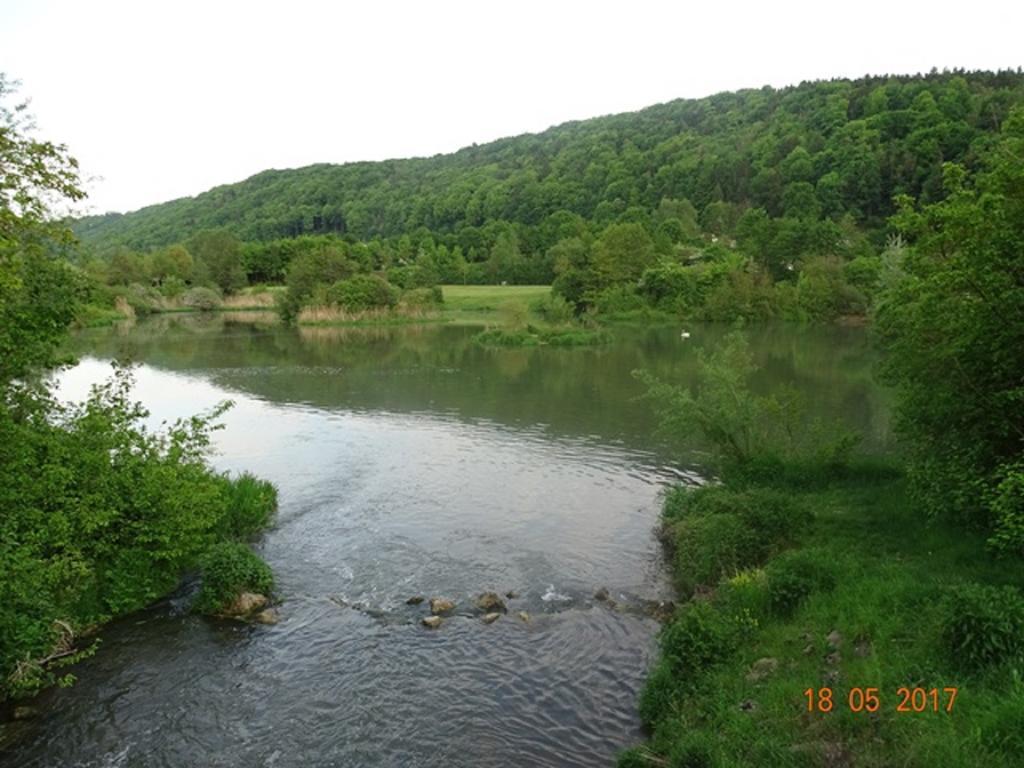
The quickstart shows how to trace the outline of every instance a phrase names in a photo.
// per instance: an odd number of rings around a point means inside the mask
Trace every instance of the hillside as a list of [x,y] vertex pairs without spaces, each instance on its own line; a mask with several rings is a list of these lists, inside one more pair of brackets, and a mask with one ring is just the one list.
[[584,220],[594,233],[617,221],[647,221],[665,200],[690,202],[704,232],[729,233],[745,208],[762,208],[770,219],[852,221],[862,230],[879,237],[896,195],[905,193],[926,203],[940,195],[942,163],[956,160],[970,169],[1013,106],[1024,101],[1024,73],[1010,71],[934,73],[922,76],[883,76],[804,83],[783,89],[763,88],[666,103],[635,112],[563,124],[538,134],[508,138],[430,158],[368,162],[265,171],[239,183],[129,213],[86,217],[73,226],[82,240],[102,251],[118,245],[144,250],[183,241],[202,229],[226,228],[243,241],[264,241],[331,232],[358,240],[427,235],[485,259],[499,232],[512,225],[524,256],[543,253],[565,235],[566,222]]

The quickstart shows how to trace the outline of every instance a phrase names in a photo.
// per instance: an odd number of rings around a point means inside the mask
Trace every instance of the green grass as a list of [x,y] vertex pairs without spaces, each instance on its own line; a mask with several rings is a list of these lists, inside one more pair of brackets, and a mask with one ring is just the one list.
[[442,289],[444,301],[443,308],[444,315],[449,322],[462,324],[503,323],[514,317],[530,318],[531,312],[530,307],[533,302],[550,294],[551,286],[445,285]]
[[[793,549],[773,557],[762,569],[755,561],[737,577],[735,567],[713,586],[712,608],[737,628],[727,660],[684,675],[671,667],[671,634],[667,629],[661,643],[666,654],[653,669],[641,701],[641,713],[653,729],[650,744],[623,754],[620,765],[794,766],[815,765],[894,766],[939,766],[1024,765],[1024,689],[1019,670],[1012,661],[969,672],[944,642],[948,594],[961,583],[1024,586],[1024,565],[1018,560],[997,560],[987,551],[983,535],[927,522],[908,495],[904,480],[889,471],[862,471],[841,479],[781,488],[814,515]],[[952,712],[897,713],[900,686],[931,688],[957,687],[960,691]],[[792,578],[794,559],[828,574],[828,579],[807,579],[809,595],[784,609],[771,600],[783,570]],[[847,702],[851,687],[878,688],[882,708],[875,714],[851,712]],[[836,705],[831,713],[807,712],[806,688],[833,687]],[[775,659],[777,670],[755,681],[748,674],[757,659]],[[835,630],[843,637],[838,657],[830,657],[826,637]]]

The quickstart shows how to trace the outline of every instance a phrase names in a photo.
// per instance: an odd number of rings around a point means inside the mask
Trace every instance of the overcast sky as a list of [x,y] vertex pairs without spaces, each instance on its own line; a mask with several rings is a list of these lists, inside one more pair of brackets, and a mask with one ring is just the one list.
[[306,2],[193,2],[0,0],[0,70],[22,81],[43,137],[67,143],[90,180],[90,211],[131,210],[243,179],[263,169],[436,154],[510,135],[541,130],[564,121],[635,109],[679,97],[699,97],[726,90],[870,73],[927,71],[932,68],[1015,68],[1024,64],[1024,3],[1020,0],[957,2],[725,2],[531,2]]

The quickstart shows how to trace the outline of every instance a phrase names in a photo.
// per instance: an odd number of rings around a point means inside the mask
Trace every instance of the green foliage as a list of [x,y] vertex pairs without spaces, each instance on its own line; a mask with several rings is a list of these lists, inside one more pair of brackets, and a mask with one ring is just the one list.
[[356,271],[356,265],[350,260],[347,246],[343,243],[321,243],[314,249],[303,252],[290,263],[287,270],[286,283],[287,289],[281,298],[280,309],[282,318],[292,322],[302,307],[313,295],[318,286],[329,285],[348,278]]
[[533,302],[530,308],[547,322],[553,324],[562,324],[570,322],[574,317],[574,306],[560,295],[548,294]]
[[244,544],[225,540],[209,548],[203,555],[199,564],[202,580],[202,587],[193,605],[194,609],[203,613],[214,614],[225,610],[241,592],[269,593],[273,586],[273,578],[269,567]]
[[[96,387],[82,404],[62,404],[51,394],[49,381],[38,375],[58,361],[54,349],[76,313],[78,300],[90,294],[109,306],[126,297],[142,310],[163,301],[157,289],[133,284],[117,293],[83,281],[83,272],[58,259],[69,242],[68,232],[53,221],[47,204],[55,197],[80,200],[75,164],[61,147],[24,136],[23,105],[10,110],[4,102],[10,87],[0,75],[0,511],[0,697],[28,694],[47,683],[70,684],[74,677],[56,671],[90,652],[75,645],[83,631],[114,617],[139,609],[174,589],[184,572],[196,566],[201,556],[230,533],[250,532],[261,518],[258,510],[274,497],[270,489],[250,478],[231,483],[213,471],[206,459],[213,422],[228,404],[209,414],[177,422],[156,434],[143,427],[146,411],[130,399],[131,371],[119,368],[111,380]],[[158,267],[162,280],[171,278],[182,254],[168,253]],[[265,572],[249,564],[265,583]]]
[[400,304],[407,309],[438,309],[444,304],[444,298],[441,286],[435,285],[431,287],[415,288],[404,291],[400,297]]
[[347,279],[336,282],[324,290],[323,297],[325,303],[341,307],[351,312],[358,312],[373,309],[386,309],[395,306],[398,301],[399,291],[378,275],[357,274]]
[[222,291],[227,294],[235,293],[247,284],[247,278],[242,259],[242,243],[236,236],[226,229],[216,229],[197,232],[188,240],[187,247],[195,260],[197,274],[208,279]]
[[756,370],[746,336],[740,331],[733,331],[711,355],[700,350],[697,385],[692,389],[663,382],[643,371],[633,373],[647,388],[645,398],[651,402],[659,419],[659,432],[679,446],[693,448],[695,441],[704,441],[726,465],[742,465],[769,457],[791,459],[813,456],[828,456],[837,463],[844,463],[857,440],[846,431],[837,427],[826,428],[819,423],[809,421],[795,392],[783,389],[778,395],[758,395],[751,390],[750,381]]
[[203,311],[211,311],[217,309],[221,306],[221,297],[216,291],[209,288],[201,287],[196,287],[188,289],[182,296],[181,301],[183,306]]
[[979,671],[998,664],[1024,661],[1024,595],[1016,588],[969,584],[953,589],[944,604],[942,633],[946,651],[952,661],[968,671]]
[[671,674],[685,685],[695,685],[708,669],[728,659],[735,649],[737,640],[737,627],[726,617],[707,602],[696,602],[690,604],[670,623],[664,628],[660,637],[661,656]]
[[949,514],[974,526],[999,530],[995,542],[1001,550],[1019,552],[1024,546],[1024,527],[1020,526],[1019,468],[1024,460],[1024,288],[1024,274],[1020,267],[1024,240],[1024,108],[1016,108],[1004,122],[997,142],[982,158],[982,172],[971,179],[963,166],[945,165],[941,200],[918,207],[905,197],[892,224],[912,242],[910,248],[894,248],[896,258],[876,313],[877,335],[886,353],[882,374],[898,391],[898,428],[907,443],[913,484],[924,507],[933,514]]
[[835,566],[830,554],[815,549],[802,549],[783,553],[771,561],[766,569],[769,601],[773,610],[784,615],[791,613],[812,593],[831,590],[836,584]]
[[225,536],[235,539],[241,539],[254,535],[266,527],[277,506],[277,489],[271,482],[257,478],[247,471],[235,478],[223,478],[228,496],[226,511],[221,524],[220,529]]
[[723,486],[710,486],[697,489],[676,488],[666,498],[663,515],[674,551],[674,572],[680,588],[689,593],[699,584],[714,585],[722,578],[763,562],[770,555],[793,541],[798,531],[809,522],[810,515],[788,495],[769,489],[734,490]]

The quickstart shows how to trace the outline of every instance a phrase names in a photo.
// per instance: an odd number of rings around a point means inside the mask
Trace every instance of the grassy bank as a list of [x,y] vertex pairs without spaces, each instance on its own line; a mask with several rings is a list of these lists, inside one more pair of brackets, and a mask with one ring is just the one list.
[[504,324],[512,317],[530,317],[530,306],[551,294],[551,287],[546,285],[528,286],[472,285],[443,285],[442,290],[444,300],[443,313],[448,322],[464,324]]
[[244,288],[233,294],[222,296],[210,289],[191,290],[174,297],[167,297],[154,290],[143,289],[137,285],[120,289],[114,289],[95,296],[91,301],[80,306],[74,323],[79,328],[102,327],[154,314],[194,313],[203,312],[275,312],[277,299],[284,289],[280,286],[255,286]]
[[[1020,678],[1024,605],[1016,589],[1024,584],[1024,568],[1018,560],[995,560],[986,549],[984,537],[939,524],[927,525],[908,495],[904,478],[891,467],[862,465],[837,476],[820,469],[775,472],[757,479],[729,476],[721,489],[670,492],[664,506],[664,533],[680,591],[693,597],[661,632],[659,657],[641,697],[640,712],[652,735],[649,744],[623,753],[619,766],[802,766],[835,765],[967,766],[1024,764],[1024,686]],[[832,710],[825,713],[821,690],[831,688]],[[925,691],[923,711],[916,711],[923,697],[912,698],[915,687]],[[958,689],[950,711],[946,711],[951,695],[947,688]]]

